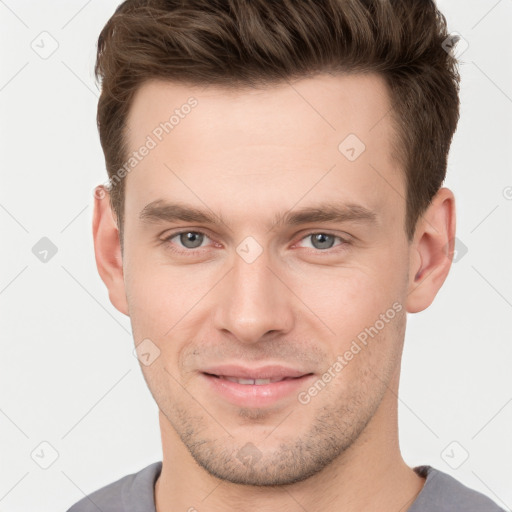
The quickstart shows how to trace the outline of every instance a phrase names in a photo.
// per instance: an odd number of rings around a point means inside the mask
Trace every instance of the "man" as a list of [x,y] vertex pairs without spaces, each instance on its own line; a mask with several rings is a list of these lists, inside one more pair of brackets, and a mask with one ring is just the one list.
[[492,501],[431,466],[410,467],[403,461],[398,444],[397,396],[407,313],[421,312],[431,304],[450,270],[455,232],[454,194],[443,185],[449,147],[459,116],[458,77],[454,56],[445,51],[446,24],[432,1],[264,0],[129,0],[120,5],[99,36],[96,75],[103,81],[97,121],[110,180],[108,187],[97,186],[93,229],[97,267],[114,306],[130,317],[143,375],[158,406],[164,459],[95,492],[74,505],[69,511],[304,511],[500,511]]

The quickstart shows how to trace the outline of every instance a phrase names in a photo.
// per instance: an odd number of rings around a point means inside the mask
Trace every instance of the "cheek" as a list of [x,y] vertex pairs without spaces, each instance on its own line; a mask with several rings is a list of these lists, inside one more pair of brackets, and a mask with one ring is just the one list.
[[132,257],[127,259],[125,282],[131,323],[136,345],[147,338],[157,345],[165,360],[173,360],[182,349],[181,344],[186,344],[186,340],[197,335],[200,326],[205,324],[206,314],[213,314],[214,308],[208,311],[204,310],[206,303],[204,297],[208,290],[212,288],[218,278],[216,270],[206,269],[201,273],[191,266],[184,265],[178,266],[155,261],[142,256],[136,258]]
[[330,373],[336,375],[330,387],[333,399],[346,401],[348,396],[354,407],[367,403],[377,403],[384,393],[399,363],[402,344],[405,331],[405,311],[400,303],[396,302],[387,308],[383,308],[382,313],[366,315],[368,320],[363,319],[361,315],[356,319],[350,318],[346,330],[340,325],[340,332],[333,347],[333,354],[326,370]]
[[394,368],[398,351],[401,345],[404,314],[402,284],[400,277],[389,270],[390,266],[374,266],[340,269],[335,272],[317,273],[314,280],[302,280],[302,287],[299,295],[320,320],[329,327],[329,333],[324,341],[330,354],[330,360],[325,363],[331,367],[337,363],[336,368],[331,368],[331,372],[337,375],[333,389],[343,389],[350,394],[348,387],[357,382],[365,386],[373,386],[382,380],[387,381],[391,372]]
[[309,275],[303,273],[298,281],[294,282],[290,275],[289,282],[293,284],[291,287],[317,317],[325,322],[337,336],[344,338],[355,333],[354,329],[363,328],[379,319],[379,315],[391,307],[394,302],[401,300],[402,285],[398,277],[387,269],[375,267],[371,268],[360,268],[344,268],[316,270]]
[[173,325],[173,312],[176,312],[180,294],[175,289],[181,290],[181,283],[174,282],[167,273],[160,268],[152,265],[149,259],[137,258],[127,258],[125,277],[125,284],[132,327],[136,344],[142,339],[147,337],[152,339],[160,337]]

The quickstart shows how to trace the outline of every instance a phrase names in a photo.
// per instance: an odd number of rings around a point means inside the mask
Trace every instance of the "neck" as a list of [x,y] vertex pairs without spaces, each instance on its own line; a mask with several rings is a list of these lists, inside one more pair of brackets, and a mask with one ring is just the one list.
[[332,463],[319,473],[305,480],[291,485],[264,487],[240,485],[221,480],[211,475],[196,463],[166,418],[160,412],[160,425],[162,434],[163,460],[162,470],[155,487],[156,512],[180,510],[219,512],[229,509],[245,512],[273,512],[277,509],[286,512],[302,512],[306,510],[357,512],[364,510],[378,510],[382,512],[394,512],[408,509],[423,487],[425,479],[416,474],[404,461],[400,453],[398,438],[397,401],[392,384],[386,393],[376,413],[356,441]]

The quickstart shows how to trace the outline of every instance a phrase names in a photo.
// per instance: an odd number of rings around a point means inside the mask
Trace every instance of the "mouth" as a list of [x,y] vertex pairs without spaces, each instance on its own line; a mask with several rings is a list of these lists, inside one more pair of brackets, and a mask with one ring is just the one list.
[[291,401],[301,389],[305,389],[311,382],[315,374],[311,372],[307,372],[281,366],[269,366],[258,368],[248,368],[236,365],[226,365],[207,369],[199,372],[207,386],[208,392],[219,398],[239,407],[265,407],[284,400]]

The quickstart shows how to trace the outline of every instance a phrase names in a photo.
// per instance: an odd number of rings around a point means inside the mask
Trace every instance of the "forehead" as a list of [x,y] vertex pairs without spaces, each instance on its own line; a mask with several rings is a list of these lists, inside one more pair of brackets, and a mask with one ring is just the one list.
[[[225,133],[236,133],[241,136],[238,130],[242,126],[248,138],[257,135],[262,143],[266,137],[271,140],[277,130],[282,138],[288,134],[293,137],[304,135],[313,140],[322,139],[330,132],[337,140],[348,127],[363,138],[370,138],[368,133],[378,124],[388,124],[382,118],[391,110],[390,99],[385,81],[380,75],[368,73],[339,75],[322,74],[314,77],[253,88],[249,87],[193,86],[161,80],[150,80],[143,83],[135,93],[127,120],[130,133],[128,139],[132,143],[172,118],[173,130],[185,117],[190,117],[186,124],[199,135],[220,128]],[[309,122],[306,126],[294,124],[298,119]],[[192,97],[197,105],[188,109]],[[183,127],[173,133],[179,137],[178,131],[184,131]],[[280,128],[293,128],[286,133]],[[194,116],[188,116],[192,109]]]
[[394,194],[405,195],[402,175],[393,156],[394,131],[392,124],[390,99],[384,80],[376,74],[333,76],[328,74],[261,88],[200,87],[156,80],[145,82],[135,94],[127,120],[127,141],[130,152],[151,146],[135,164],[126,179],[126,201],[141,210],[150,201],[166,197],[180,197],[184,194],[198,206],[200,197],[206,197],[231,195],[232,204],[236,204],[237,198],[232,196],[234,186],[239,191],[240,207],[250,198],[261,202],[266,187],[266,207],[280,203],[284,194],[297,201],[303,194],[331,199],[345,195],[347,200],[367,198],[369,207],[380,206]]

